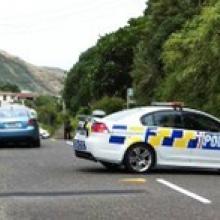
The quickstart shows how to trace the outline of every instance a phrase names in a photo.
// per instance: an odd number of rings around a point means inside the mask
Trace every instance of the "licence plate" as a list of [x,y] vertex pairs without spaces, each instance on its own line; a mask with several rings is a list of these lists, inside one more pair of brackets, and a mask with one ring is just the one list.
[[4,127],[9,128],[21,128],[21,124],[19,123],[8,123],[4,125],[6,126]]
[[85,144],[85,141],[79,140],[74,140],[73,143],[73,148],[76,150],[81,151],[85,151],[87,148]]

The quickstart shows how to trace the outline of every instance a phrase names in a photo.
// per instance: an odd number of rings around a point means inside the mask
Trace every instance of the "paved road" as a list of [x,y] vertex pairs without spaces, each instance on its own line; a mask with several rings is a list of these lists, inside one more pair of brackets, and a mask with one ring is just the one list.
[[220,176],[216,171],[178,170],[169,169],[152,171],[152,173],[147,175],[142,175],[130,174],[122,171],[114,172],[107,171],[100,165],[95,163],[74,158],[71,147],[67,145],[62,141],[49,140],[43,142],[43,146],[39,149],[11,148],[0,148],[0,219],[19,220],[29,220],[47,219],[51,220],[74,219],[78,220],[85,219],[133,219],[160,219],[164,220],[181,219],[210,219],[214,220],[220,219]]

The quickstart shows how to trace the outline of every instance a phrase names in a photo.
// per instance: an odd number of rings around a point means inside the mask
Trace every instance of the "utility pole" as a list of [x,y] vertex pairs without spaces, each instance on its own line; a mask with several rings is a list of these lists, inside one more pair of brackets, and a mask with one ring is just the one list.
[[63,110],[63,114],[66,114],[66,107],[65,102],[66,101],[62,100],[62,104],[63,108],[62,106]]
[[126,105],[128,110],[130,108],[130,104],[134,104],[135,103],[134,96],[134,92],[133,88],[128,88],[127,91],[127,104]]
[[[61,96],[62,106],[63,114],[65,115],[67,111],[66,110],[66,105],[63,95]],[[67,78],[68,71],[65,71],[64,74],[63,78],[64,84]]]

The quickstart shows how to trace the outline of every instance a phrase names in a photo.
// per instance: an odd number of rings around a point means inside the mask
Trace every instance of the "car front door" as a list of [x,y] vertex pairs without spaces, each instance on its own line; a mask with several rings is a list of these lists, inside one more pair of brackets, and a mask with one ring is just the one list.
[[197,143],[192,147],[193,151],[192,164],[193,166],[216,167],[220,168],[220,122],[216,120],[210,116],[204,114],[192,112],[183,112],[183,114],[184,126],[186,130],[193,130],[197,132]]

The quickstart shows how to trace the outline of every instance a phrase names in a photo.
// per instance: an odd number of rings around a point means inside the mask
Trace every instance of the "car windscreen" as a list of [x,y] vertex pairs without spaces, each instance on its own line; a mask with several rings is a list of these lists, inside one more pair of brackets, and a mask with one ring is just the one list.
[[28,115],[27,111],[24,109],[0,109],[0,119],[3,118],[12,118],[23,117],[27,117]]

